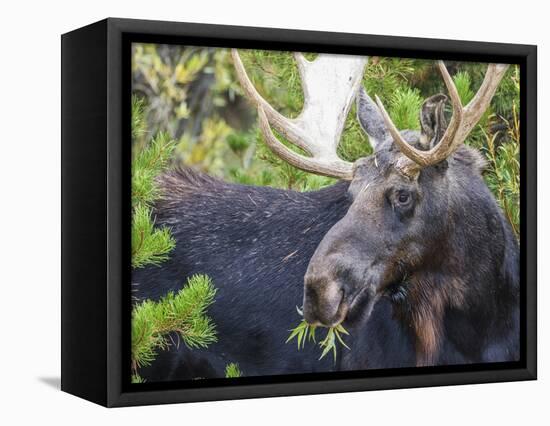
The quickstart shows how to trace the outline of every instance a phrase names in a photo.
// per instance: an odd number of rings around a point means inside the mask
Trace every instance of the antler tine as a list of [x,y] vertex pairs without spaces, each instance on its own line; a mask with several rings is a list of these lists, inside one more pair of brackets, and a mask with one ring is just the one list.
[[489,106],[492,99],[499,85],[509,66],[508,64],[489,64],[483,81],[478,91],[465,108],[463,128],[464,140],[472,129],[473,129]]
[[256,107],[263,109],[269,121],[277,131],[284,135],[287,139],[291,140],[299,147],[311,154],[306,142],[303,140],[301,132],[291,120],[285,117],[273,108],[257,91],[247,74],[237,49],[232,49],[231,52],[238,78],[248,99],[254,103]]
[[[275,110],[255,89],[247,74],[237,51],[233,48],[232,53],[238,77],[248,98],[255,104],[258,109],[260,128],[269,147],[284,160],[298,168],[317,174],[350,180],[353,176],[353,164],[339,158],[336,152],[348,113],[360,84],[363,72],[367,59],[362,57],[320,55],[315,61],[309,61],[300,53],[295,53],[295,59],[298,66],[304,93],[304,106],[300,115],[294,119],[288,119]],[[289,149],[277,139],[271,130],[271,126],[284,136],[287,140],[305,151],[310,157],[299,154]]]
[[376,100],[389,131],[400,150],[410,161],[405,160],[398,165],[406,174],[412,176],[416,175],[421,168],[441,162],[455,151],[464,141],[472,129],[477,123],[487,108],[508,66],[504,65],[489,64],[483,83],[474,97],[467,106],[463,107],[455,85],[443,62],[439,60],[438,65],[451,99],[453,114],[447,130],[437,145],[428,151],[420,151],[406,142],[392,121],[377,95]]
[[353,164],[342,160],[337,159],[332,161],[319,161],[313,157],[305,157],[288,148],[277,139],[271,130],[270,124],[264,110],[260,107],[258,111],[260,126],[263,135],[267,144],[273,152],[282,159],[295,167],[315,174],[349,180],[353,179]]

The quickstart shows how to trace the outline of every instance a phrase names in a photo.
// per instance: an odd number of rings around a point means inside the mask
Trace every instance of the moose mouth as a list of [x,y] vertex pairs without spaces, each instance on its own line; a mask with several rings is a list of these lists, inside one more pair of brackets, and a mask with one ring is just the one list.
[[[348,297],[342,292],[341,298],[337,303],[327,304],[321,308],[320,306],[314,304],[313,309],[304,309],[306,321],[313,325],[328,327],[335,327],[346,321],[366,320],[370,315],[376,302],[379,298],[370,286],[361,289],[350,297]],[[335,311],[332,315],[326,315],[327,311]],[[319,311],[324,311],[322,315],[318,315]],[[336,310],[333,306],[337,306]]]
[[349,304],[349,307],[347,311],[347,316],[342,320],[354,321],[354,322],[359,320],[364,321],[369,318],[376,303],[379,299],[379,295],[374,291],[372,287],[368,286],[362,289],[354,295]]

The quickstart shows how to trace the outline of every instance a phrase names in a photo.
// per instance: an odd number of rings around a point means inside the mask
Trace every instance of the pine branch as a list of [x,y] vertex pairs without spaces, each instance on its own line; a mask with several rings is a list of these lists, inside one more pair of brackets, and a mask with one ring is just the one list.
[[[166,134],[162,133],[156,137],[143,149],[136,154],[132,162],[132,204],[133,208],[131,241],[132,247],[132,267],[137,268],[151,264],[156,265],[168,259],[168,254],[175,246],[175,241],[171,235],[170,231],[167,227],[155,228],[150,206],[160,195],[158,187],[155,180],[159,173],[167,166],[174,148],[174,143]],[[142,126],[142,103],[134,99],[133,106],[133,128]]]
[[186,286],[177,293],[170,292],[157,302],[146,300],[134,307],[132,314],[132,365],[135,375],[139,368],[150,365],[157,356],[158,351],[168,349],[172,344],[169,335],[174,332],[189,348],[196,348],[205,347],[217,341],[215,327],[212,321],[206,314],[207,309],[214,301],[216,291],[210,278],[205,275],[193,275],[187,282]]
[[170,160],[175,144],[166,133],[159,133],[146,147],[136,154],[132,162],[132,204],[134,207],[140,205],[149,205],[160,196],[158,187],[155,180],[162,170],[166,168]]
[[242,377],[243,374],[239,367],[240,366],[236,363],[231,363],[226,366],[225,373],[225,377],[228,378],[235,378]]
[[146,125],[144,117],[144,103],[143,99],[136,96],[132,96],[132,106],[131,104],[132,112],[132,121],[131,125],[132,133],[132,138],[136,139],[140,137],[145,133],[146,129]]
[[172,251],[175,246],[175,240],[171,234],[170,229],[166,227],[155,227],[150,208],[142,206],[137,206],[134,210],[132,220],[131,240],[132,258],[132,268],[139,268],[150,264],[157,265],[168,259],[168,254]]
[[393,121],[399,129],[408,129],[415,130],[419,128],[419,114],[423,100],[418,90],[409,88],[399,88],[393,93],[390,99],[390,104],[389,111]]

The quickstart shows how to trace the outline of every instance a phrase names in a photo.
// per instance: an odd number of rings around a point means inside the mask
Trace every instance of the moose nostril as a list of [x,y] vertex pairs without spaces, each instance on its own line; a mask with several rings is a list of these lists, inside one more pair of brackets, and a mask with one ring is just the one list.
[[303,313],[305,321],[313,325],[318,325],[317,313],[318,299],[318,294],[315,287],[306,285],[304,291]]
[[342,311],[341,306],[344,300],[344,291],[342,287],[339,283],[333,281],[323,285],[312,285],[311,282],[306,284],[304,290],[304,302],[303,307],[304,319],[309,323],[313,325],[331,325],[336,321],[341,321],[339,317]]

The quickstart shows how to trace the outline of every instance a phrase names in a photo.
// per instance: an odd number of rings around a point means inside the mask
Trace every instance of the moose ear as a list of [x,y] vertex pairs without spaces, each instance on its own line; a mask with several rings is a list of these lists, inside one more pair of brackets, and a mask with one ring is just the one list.
[[368,135],[370,144],[373,150],[375,150],[377,145],[382,142],[390,136],[387,130],[382,116],[377,106],[374,102],[368,95],[363,87],[361,87],[357,96],[357,117],[361,127],[365,132]]
[[445,104],[448,98],[443,94],[437,94],[425,100],[422,106],[420,114],[421,135],[420,142],[424,149],[428,150],[434,147],[440,140],[443,136],[447,127],[446,120],[444,114]]

